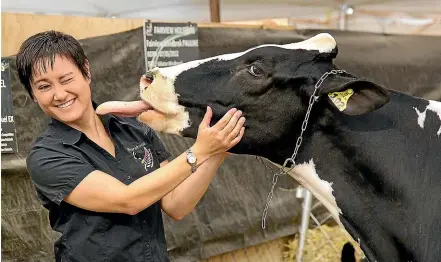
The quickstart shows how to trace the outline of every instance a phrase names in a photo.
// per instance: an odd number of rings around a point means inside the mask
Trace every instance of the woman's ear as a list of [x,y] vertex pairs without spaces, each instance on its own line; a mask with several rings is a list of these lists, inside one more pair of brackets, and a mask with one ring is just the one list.
[[31,87],[31,91],[30,98],[35,102],[37,102],[37,98],[36,100],[34,93],[33,95],[33,91]]

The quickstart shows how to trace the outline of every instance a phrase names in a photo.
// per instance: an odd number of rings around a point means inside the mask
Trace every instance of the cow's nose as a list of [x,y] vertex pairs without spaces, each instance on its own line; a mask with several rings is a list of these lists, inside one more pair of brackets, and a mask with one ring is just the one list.
[[154,80],[154,73],[153,71],[149,71],[145,73],[144,76],[147,80],[152,81]]

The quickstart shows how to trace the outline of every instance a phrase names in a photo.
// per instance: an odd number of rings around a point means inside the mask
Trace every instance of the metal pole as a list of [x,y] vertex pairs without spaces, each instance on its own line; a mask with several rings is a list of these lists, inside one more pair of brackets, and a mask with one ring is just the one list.
[[298,188],[298,198],[300,193],[304,198],[303,202],[302,215],[302,219],[300,229],[300,236],[298,244],[297,256],[297,262],[302,262],[303,252],[306,240],[307,232],[309,228],[309,220],[311,211],[312,201],[312,193],[306,189],[304,188]]
[[354,8],[351,6],[347,4],[342,4],[341,6],[340,4],[339,21],[339,29],[342,30],[347,30],[348,28],[348,17],[354,14]]
[[347,13],[348,5],[344,4],[343,3],[340,7],[339,20],[339,29],[342,30],[346,30],[347,28]]

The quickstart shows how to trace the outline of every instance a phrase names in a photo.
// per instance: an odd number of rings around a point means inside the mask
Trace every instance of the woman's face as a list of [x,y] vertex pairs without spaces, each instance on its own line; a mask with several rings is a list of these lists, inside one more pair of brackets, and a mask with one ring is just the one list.
[[85,78],[73,62],[68,58],[57,55],[55,58],[53,68],[51,68],[50,64],[46,64],[46,73],[38,67],[34,71],[34,76],[31,82],[31,85],[34,97],[46,115],[65,123],[77,123],[82,117],[87,110],[93,110],[91,101],[90,80]]

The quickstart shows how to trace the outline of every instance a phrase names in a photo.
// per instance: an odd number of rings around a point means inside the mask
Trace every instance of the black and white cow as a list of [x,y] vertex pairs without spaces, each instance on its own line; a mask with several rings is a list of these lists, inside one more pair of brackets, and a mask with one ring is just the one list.
[[[290,175],[309,190],[327,207],[334,217],[359,243],[370,261],[393,262],[413,261],[426,262],[441,261],[441,103],[425,100],[387,89],[347,73],[330,74],[316,92],[319,98],[313,107],[296,161],[296,165]],[[284,45],[263,45],[238,53],[228,54],[190,62],[167,68],[157,68],[147,73],[147,78],[142,78],[140,93],[142,101],[118,104],[112,103],[101,105],[97,112],[104,113],[110,111],[117,113],[130,113],[146,111],[139,116],[139,120],[145,122],[158,131],[196,138],[198,126],[209,104],[214,110],[213,121],[217,121],[228,109],[235,107],[243,111],[247,120],[245,134],[241,142],[230,151],[234,153],[263,156],[279,166],[292,155],[315,83],[326,73],[338,68],[332,63],[338,52],[334,38],[328,34],[321,34],[301,42]]]

